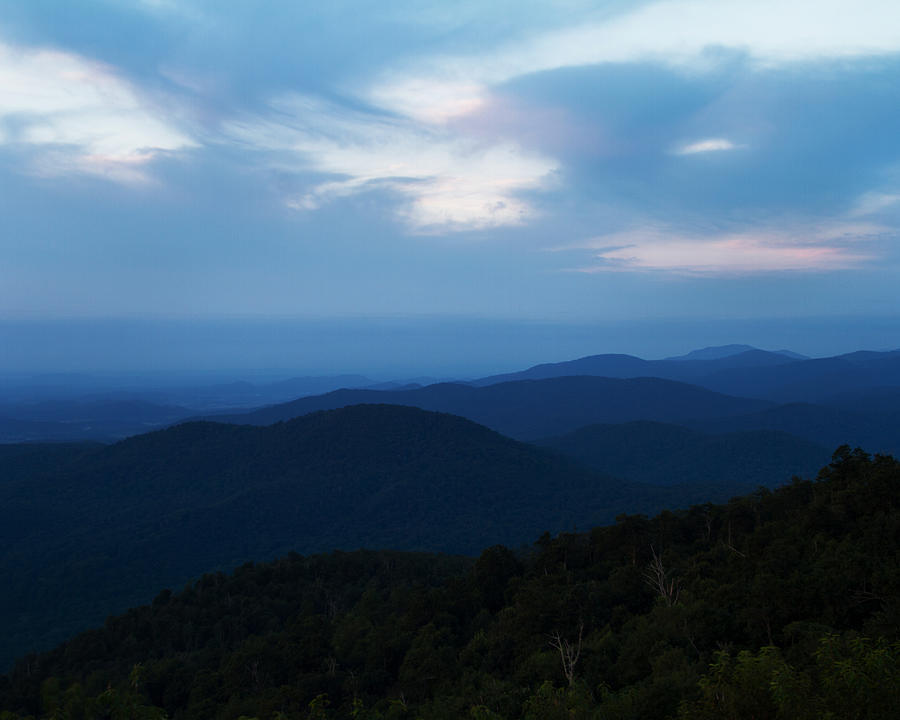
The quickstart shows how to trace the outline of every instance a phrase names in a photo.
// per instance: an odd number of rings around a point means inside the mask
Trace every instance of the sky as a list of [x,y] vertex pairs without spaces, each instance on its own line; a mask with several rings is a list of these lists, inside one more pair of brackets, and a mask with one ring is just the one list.
[[708,344],[742,342],[815,354],[900,347],[900,4],[893,0],[741,0],[409,2],[248,0],[34,0],[0,2],[0,371],[173,367],[288,367],[306,371],[366,371],[366,361],[428,372],[505,369],[595,352],[634,352],[654,358]]

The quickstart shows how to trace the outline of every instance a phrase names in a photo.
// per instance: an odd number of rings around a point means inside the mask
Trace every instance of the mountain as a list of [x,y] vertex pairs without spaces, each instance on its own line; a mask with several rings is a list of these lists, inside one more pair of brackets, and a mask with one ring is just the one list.
[[665,358],[666,361],[716,360],[751,351],[759,350],[753,346],[742,344],[730,344],[721,346],[712,346],[700,349],[694,350],[684,355]]
[[701,357],[687,356],[651,361],[628,355],[616,354],[595,355],[565,362],[541,364],[522,371],[486,377],[472,381],[471,385],[482,386],[521,380],[531,380],[580,375],[622,378],[655,377],[670,380],[702,384],[705,377],[721,371],[774,366],[791,363],[796,361],[780,353],[767,352],[746,346],[728,346],[738,350],[743,347],[748,349],[713,357],[703,357],[704,351],[697,351]]
[[811,359],[810,357],[790,350],[784,349],[774,351],[774,352],[796,360],[806,360]]
[[55,395],[51,394],[53,388],[25,386],[18,388],[21,398],[17,401],[0,402],[0,443],[35,442],[71,442],[81,440],[110,442],[170,425],[202,413],[234,412],[343,388],[372,386],[376,382],[359,374],[316,377],[297,377],[275,382],[256,384],[244,381],[183,387],[95,390],[72,398],[62,391]]
[[757,412],[714,419],[700,419],[684,422],[690,428],[710,433],[730,433],[763,430],[783,432],[826,447],[832,447],[842,444],[867,448],[874,452],[900,454],[900,410],[895,409],[889,412],[877,411],[877,403],[873,401],[864,408],[866,412],[855,412],[849,409],[808,403],[792,403],[768,408]]
[[692,351],[684,355],[665,358],[665,362],[672,362],[719,360],[748,353],[764,353],[768,355],[779,355],[794,360],[808,360],[807,356],[789,350],[763,351],[750,345],[740,344],[730,344],[721,346],[712,346]]
[[642,421],[613,425],[598,424],[585,427],[563,436],[539,440],[535,444],[553,449],[576,461],[606,474],[655,485],[690,484],[716,486],[725,485],[732,491],[786,482],[793,476],[810,477],[830,456],[831,452],[820,445],[780,431],[754,430],[713,435],[670,424]]
[[654,363],[637,357],[625,354],[603,354],[583,357],[575,360],[553,363],[543,363],[521,371],[490,376],[474,380],[468,383],[478,387],[522,380],[538,380],[569,376],[597,376],[617,378],[627,378],[656,376],[653,371]]
[[[276,380],[253,380],[236,379],[224,382],[199,375],[188,382],[183,378],[163,376],[140,377],[40,376],[9,377],[0,376],[0,408],[5,415],[23,419],[37,419],[49,421],[67,421],[73,410],[94,412],[96,408],[114,409],[118,404],[125,413],[133,412],[142,403],[150,413],[154,407],[190,408],[191,413],[258,407],[267,404],[286,401],[304,395],[319,394],[342,388],[369,387],[379,382],[363,375],[344,374],[329,376],[299,376]],[[26,416],[24,411],[43,415],[39,418]],[[413,382],[405,380],[396,384]]]
[[39,446],[0,447],[0,573],[5,583],[0,600],[1,664],[28,649],[48,647],[70,633],[149,598],[159,587],[178,585],[206,570],[230,568],[249,560],[263,560],[291,550],[310,552],[363,547],[472,553],[498,541],[515,547],[543,533],[607,522],[623,511],[646,511],[707,496],[699,491],[657,489],[606,478],[548,451],[512,440],[462,418],[410,408],[384,405],[355,407],[317,413],[267,427],[190,423],[135,437],[110,446],[60,446],[48,454]]
[[861,390],[849,391],[826,396],[821,404],[858,414],[866,415],[871,414],[894,415],[900,411],[900,387],[872,387]]
[[643,420],[670,422],[744,414],[768,407],[767,402],[726,396],[696,386],[654,378],[618,379],[602,377],[577,376],[502,383],[479,387],[460,384],[445,383],[404,391],[342,390],[319,396],[310,397],[248,413],[217,416],[216,421],[243,424],[265,425],[317,411],[364,403],[381,403],[410,406],[460,415],[516,439],[529,440],[566,433],[586,425],[600,422],[613,423]]
[[[900,351],[884,352],[861,351],[828,358],[808,359],[789,351],[767,352],[743,344],[698,349],[683,356],[651,361],[624,354],[595,355],[564,362],[542,364],[517,372],[491,376],[464,383],[443,382],[426,385],[428,378],[379,383],[364,376],[299,377],[268,383],[237,382],[196,386],[97,391],[98,380],[82,379],[75,389],[64,392],[55,385],[35,385],[22,396],[13,386],[5,389],[7,400],[0,404],[0,442],[97,440],[110,441],[201,415],[209,419],[244,422],[272,422],[309,411],[361,403],[403,404],[464,415],[522,440],[568,432],[583,424],[644,419],[670,422],[693,418],[687,413],[666,413],[657,408],[650,415],[577,413],[577,422],[526,428],[521,419],[501,417],[508,408],[488,409],[480,398],[465,396],[460,384],[480,388],[511,383],[581,377],[596,377],[630,380],[650,378],[694,385],[717,393],[779,404],[803,402],[824,405],[852,402],[852,395],[867,396],[872,407],[885,407],[876,397],[900,386]],[[288,405],[303,397],[314,398],[307,407],[300,402],[296,411],[281,412],[269,406]],[[523,417],[536,418],[543,409],[525,402]],[[235,420],[236,415],[256,410],[258,419]],[[605,404],[587,389],[589,402]],[[520,401],[504,396],[500,403]],[[80,397],[69,397],[75,391],[83,393]]]
[[403,378],[390,381],[380,381],[361,375],[343,374],[327,376],[301,376],[270,382],[253,382],[241,381],[217,384],[176,387],[164,387],[145,391],[148,396],[164,402],[187,405],[202,412],[235,412],[239,409],[252,409],[267,405],[289,401],[304,396],[321,394],[340,389],[395,389],[430,384],[439,381],[428,377]]
[[522,371],[478,379],[469,384],[480,387],[503,382],[581,375],[623,378],[652,377],[691,383],[724,394],[768,400],[779,403],[805,402],[824,403],[832,394],[866,392],[878,387],[900,387],[900,351],[881,352],[861,351],[832,357],[811,359],[787,351],[769,352],[742,345],[732,345],[695,351],[684,356],[651,361],[627,355],[597,355],[564,362],[538,365]]
[[900,350],[886,353],[861,352],[827,358],[793,362],[768,367],[726,368],[720,369],[704,377],[700,384],[716,391],[748,397],[755,397],[780,402],[821,402],[834,394],[861,391],[880,386],[900,387]]
[[163,387],[155,390],[156,395],[170,402],[185,404],[202,411],[233,411],[238,408],[250,408],[283,401],[306,395],[318,394],[342,388],[366,387],[376,382],[366,376],[345,374],[330,376],[299,376],[271,382],[249,382],[244,380],[238,381],[203,385],[174,387]]
[[23,658],[7,676],[0,676],[0,714],[7,720],[31,718],[179,718],[183,720],[226,720],[240,717],[380,720],[399,718],[510,720],[635,720],[757,718],[894,720],[900,701],[900,492],[900,463],[841,448],[814,481],[796,481],[784,487],[650,517],[627,515],[608,526],[541,539],[520,554],[494,545],[474,559],[407,553],[362,551],[306,557],[292,553],[274,562],[241,565],[233,574],[208,573],[179,592],[160,590],[151,603],[128,611],[44,654]]

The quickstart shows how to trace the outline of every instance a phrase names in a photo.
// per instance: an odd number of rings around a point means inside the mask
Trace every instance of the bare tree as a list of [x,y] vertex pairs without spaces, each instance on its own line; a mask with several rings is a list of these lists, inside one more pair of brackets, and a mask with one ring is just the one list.
[[583,622],[579,626],[578,638],[576,643],[570,643],[568,639],[562,637],[558,630],[551,636],[550,645],[559,651],[563,667],[569,686],[573,685],[575,667],[579,658],[582,646],[583,626]]
[[651,545],[652,560],[648,565],[644,573],[645,582],[658,593],[660,597],[666,601],[667,605],[671,607],[677,603],[680,590],[680,582],[676,579],[670,577],[663,564],[660,556],[655,551],[654,547]]

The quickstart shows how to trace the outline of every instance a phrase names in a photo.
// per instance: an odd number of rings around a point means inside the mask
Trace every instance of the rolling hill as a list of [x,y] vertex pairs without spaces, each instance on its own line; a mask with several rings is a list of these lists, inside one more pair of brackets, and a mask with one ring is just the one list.
[[727,487],[731,492],[786,482],[793,476],[810,477],[830,458],[831,451],[820,445],[783,432],[766,430],[753,430],[720,434],[709,434],[670,424],[642,421],[613,425],[591,425],[562,436],[540,440],[536,444],[556,450],[578,462],[604,473],[656,485],[702,484]]
[[833,357],[806,360],[768,367],[736,368],[721,369],[703,378],[700,384],[716,391],[750,397],[757,397],[779,402],[806,402],[821,403],[837,393],[863,392],[871,388],[886,386],[893,387],[900,386],[900,351],[886,352],[873,352],[862,351]]
[[110,446],[58,446],[50,455],[37,446],[5,447],[0,487],[0,569],[5,589],[0,601],[4,647],[0,665],[29,649],[48,647],[79,628],[101,621],[108,614],[146,600],[161,587],[178,586],[202,572],[270,558],[288,551],[312,552],[363,547],[471,553],[498,542],[516,546],[544,533],[608,522],[621,512],[646,511],[699,499],[688,489],[657,489],[608,479],[549,452],[505,437],[462,418],[410,408],[383,405],[354,407],[317,413],[266,428],[193,422],[132,438]]
[[[873,452],[892,454],[900,454],[900,411],[885,412],[872,409],[865,412],[855,412],[851,409],[806,403],[790,403],[747,414],[715,419],[700,419],[683,423],[693,429],[715,434],[766,430],[786,433],[826,447],[835,447],[842,444],[867,448]],[[865,404],[865,408],[878,408],[874,401]]]
[[624,378],[653,377],[695,384],[714,391],[735,396],[763,399],[779,403],[806,402],[824,403],[834,394],[864,392],[881,387],[900,387],[900,351],[881,352],[859,351],[833,357],[810,359],[786,351],[768,352],[745,346],[727,346],[723,348],[709,348],[678,357],[650,361],[629,355],[613,354],[590,356],[570,361],[538,365],[519,372],[491,376],[473,381],[473,385],[480,387],[505,382],[543,379],[579,375]]
[[501,383],[483,387],[446,383],[402,391],[343,390],[273,406],[248,413],[217,416],[214,421],[243,424],[265,425],[325,409],[333,409],[361,403],[381,403],[410,406],[462,416],[516,439],[531,440],[569,432],[592,423],[616,423],[643,420],[680,423],[687,420],[717,418],[754,412],[770,407],[765,401],[725,396],[696,386],[654,378],[621,379],[601,377],[575,376]]
[[648,360],[625,354],[605,354],[589,356],[569,361],[540,364],[522,371],[490,376],[473,381],[472,385],[483,386],[521,380],[533,380],[567,376],[584,375],[620,378],[654,377],[684,382],[696,382],[708,375],[724,370],[776,366],[796,362],[796,358],[777,352],[769,352],[743,345],[736,345],[719,348],[708,348],[683,356],[658,360]]

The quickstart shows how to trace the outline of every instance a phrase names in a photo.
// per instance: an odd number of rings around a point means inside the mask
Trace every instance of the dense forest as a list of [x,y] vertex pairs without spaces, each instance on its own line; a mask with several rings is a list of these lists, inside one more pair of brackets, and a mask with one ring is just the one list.
[[[774,433],[742,433],[715,439],[683,428],[653,424],[622,430],[617,426],[573,438],[575,447],[611,448],[598,471],[554,451],[518,442],[460,417],[401,406],[356,406],[311,414],[265,427],[193,422],[127,439],[112,445],[0,445],[0,572],[8,592],[0,594],[0,673],[27,652],[45,650],[127,608],[149,602],[161,587],[177,587],[207,571],[229,571],[248,561],[269,561],[292,551],[306,554],[372,548],[478,555],[485,546],[501,543],[517,549],[547,531],[553,534],[610,523],[622,512],[651,514],[665,508],[727,498],[763,484],[776,486],[798,473],[810,478],[830,453]],[[629,482],[630,473],[645,482]]]
[[149,601],[161,587],[178,587],[208,571],[230,571],[245,562],[271,560],[292,551],[315,554],[336,549],[387,548],[476,555],[486,546],[500,542],[516,548],[541,534],[611,522],[623,510],[656,511],[686,497],[710,497],[707,489],[651,488],[603,476],[541,449],[512,440],[462,418],[399,406],[359,406],[310,415],[266,428],[195,422],[131,438],[114,445],[38,445],[0,446],[0,572],[7,590],[0,595],[0,672],[26,652],[49,649],[78,631],[100,624],[109,615]]
[[208,574],[179,592],[162,591],[150,605],[133,609],[45,654],[25,657],[0,682],[0,717],[81,718],[435,718],[890,718],[900,703],[900,464],[895,459],[842,447],[814,481],[798,480],[774,491],[763,489],[720,505],[706,504],[654,516],[630,515],[589,532],[540,537],[528,552],[489,547],[476,560],[442,555],[361,551],[304,557],[293,553],[272,563],[244,565],[232,574]]

